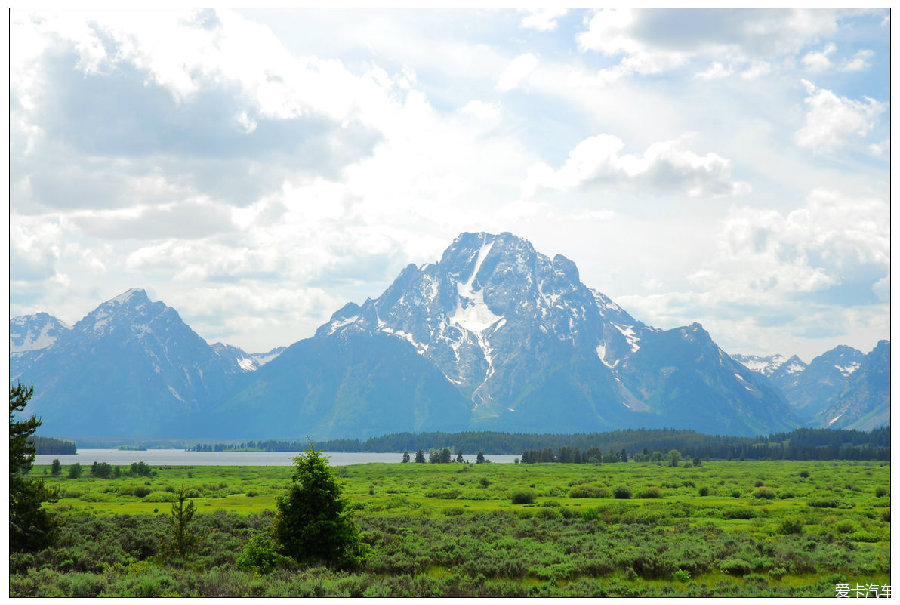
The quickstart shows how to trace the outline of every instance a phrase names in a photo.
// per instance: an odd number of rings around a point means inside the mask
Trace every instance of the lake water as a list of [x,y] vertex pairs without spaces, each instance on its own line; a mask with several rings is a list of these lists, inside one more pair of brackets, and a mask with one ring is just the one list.
[[[79,463],[83,465],[90,465],[95,461],[108,463],[114,465],[128,465],[141,461],[151,465],[192,466],[292,466],[294,457],[302,452],[190,452],[179,449],[149,449],[141,451],[132,451],[113,449],[97,449],[79,448],[76,455],[39,455],[35,457],[35,464],[50,465],[55,458],[65,465]],[[332,466],[341,466],[370,463],[401,463],[402,453],[338,452],[323,452]],[[496,463],[513,463],[519,455],[493,455],[485,454],[486,459]],[[466,460],[474,463],[475,455],[464,455]]]

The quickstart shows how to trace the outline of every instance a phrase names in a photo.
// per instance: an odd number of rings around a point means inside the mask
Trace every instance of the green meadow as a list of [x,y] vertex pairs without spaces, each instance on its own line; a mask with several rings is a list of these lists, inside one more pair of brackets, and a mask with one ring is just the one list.
[[[884,462],[708,461],[698,466],[667,466],[654,463],[578,464],[369,464],[334,468],[372,554],[364,568],[349,572],[284,564],[268,574],[238,566],[238,558],[252,535],[269,531],[277,498],[289,486],[291,467],[151,467],[151,476],[133,476],[122,466],[118,478],[94,478],[86,465],[82,477],[69,479],[67,465],[54,477],[47,466],[36,466],[31,473],[59,489],[59,500],[48,505],[62,521],[57,545],[34,554],[12,555],[10,563],[10,596],[807,596],[834,597],[836,585],[890,585],[890,466]],[[198,510],[193,522],[203,538],[190,560],[175,566],[161,550],[176,489],[185,487]]]

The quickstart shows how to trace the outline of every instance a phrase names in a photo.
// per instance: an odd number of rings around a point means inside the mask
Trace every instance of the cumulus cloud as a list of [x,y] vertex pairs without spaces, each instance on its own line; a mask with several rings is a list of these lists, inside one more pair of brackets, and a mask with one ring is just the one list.
[[869,62],[874,55],[873,51],[866,49],[859,49],[853,56],[853,57],[843,63],[840,67],[841,71],[852,72],[857,72],[867,70],[871,66]]
[[816,190],[811,193],[803,205],[789,212],[745,208],[735,209],[722,225],[718,254],[711,280],[703,285],[728,296],[730,300],[779,305],[788,296],[809,294],[827,301],[830,296],[839,302],[844,297],[854,298],[854,303],[873,302],[873,287],[887,274],[890,258],[889,206],[885,199],[847,196],[832,191]]
[[642,155],[623,154],[624,144],[618,137],[608,134],[600,134],[581,141],[570,153],[564,165],[555,170],[545,164],[539,164],[532,169],[525,186],[526,194],[531,195],[540,187],[568,191],[593,183],[602,182],[613,184],[643,184],[662,191],[678,191],[693,197],[702,196],[727,196],[748,193],[750,188],[748,184],[731,180],[731,168],[730,161],[714,153],[702,155],[685,148],[683,140],[668,141],[651,144]]
[[732,74],[733,70],[729,67],[724,66],[718,62],[714,62],[707,70],[696,73],[694,78],[707,81],[725,78]]
[[[601,71],[610,80],[629,74],[656,74],[680,68],[694,60],[727,60],[730,64],[747,66],[743,73],[758,74],[761,65],[769,65],[771,60],[798,52],[807,44],[821,37],[837,31],[839,12],[828,11],[744,9],[731,11],[715,10],[667,10],[600,9],[590,19],[587,30],[577,35],[581,50],[598,52],[608,57],[619,57],[619,63]],[[722,70],[707,71],[710,76],[722,76]]]
[[569,11],[565,8],[530,8],[521,10],[526,14],[522,17],[521,24],[523,27],[533,29],[544,32],[552,31],[557,28],[557,19],[566,15]]
[[801,147],[812,149],[816,153],[830,153],[836,151],[849,144],[852,140],[865,137],[874,127],[877,118],[885,109],[885,105],[871,98],[859,101],[841,97],[829,90],[817,87],[810,81],[802,80],[808,96],[804,101],[807,108],[804,124],[795,134],[795,142]]
[[519,87],[522,83],[538,66],[538,60],[532,53],[525,53],[513,59],[499,77],[497,83],[496,88],[502,92],[505,92]]
[[835,53],[838,47],[833,43],[829,43],[820,51],[807,53],[802,59],[804,66],[809,70],[815,72],[823,71],[828,69],[833,65],[829,56]]

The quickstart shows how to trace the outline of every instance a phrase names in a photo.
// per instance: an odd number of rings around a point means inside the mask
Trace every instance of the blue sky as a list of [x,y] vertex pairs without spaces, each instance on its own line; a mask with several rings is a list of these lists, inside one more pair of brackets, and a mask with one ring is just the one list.
[[853,11],[719,10],[214,10],[187,12],[13,12],[10,17],[10,315],[47,311],[72,324],[102,301],[135,286],[174,307],[201,336],[258,352],[309,336],[343,303],[378,296],[406,264],[433,262],[460,231],[510,231],[527,238],[544,254],[564,254],[577,263],[582,279],[652,326],[670,328],[698,320],[729,353],[796,353],[807,360],[840,343],[868,350],[889,334],[890,26],[888,10]]

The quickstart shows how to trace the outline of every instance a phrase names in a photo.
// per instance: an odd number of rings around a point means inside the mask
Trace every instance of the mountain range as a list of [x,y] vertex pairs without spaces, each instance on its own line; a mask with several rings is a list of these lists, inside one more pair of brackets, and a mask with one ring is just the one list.
[[380,297],[340,308],[310,339],[254,355],[223,343],[208,344],[183,321],[176,311],[135,288],[105,302],[70,328],[46,313],[10,319],[10,379],[36,386],[29,410],[43,417],[42,433],[68,437],[289,438],[363,437],[402,431],[499,430],[509,432],[590,432],[629,428],[686,428],[708,433],[740,435],[766,434],[806,426],[861,428],[889,423],[889,344],[885,340],[869,355],[841,346],[806,365],[797,358],[728,356],[698,323],[664,331],[639,322],[605,295],[581,283],[575,263],[561,255],[549,257],[537,252],[528,241],[510,234],[461,233],[436,263],[406,267]]

